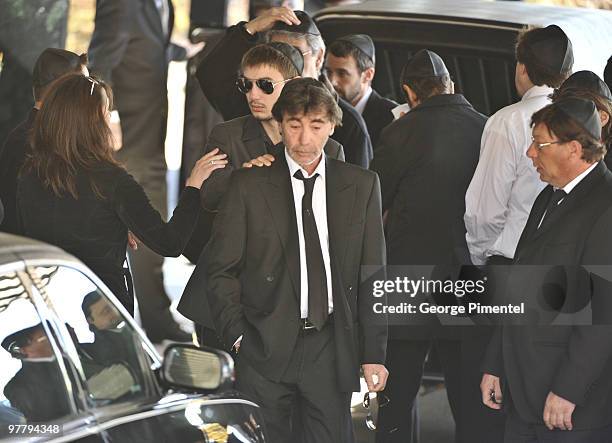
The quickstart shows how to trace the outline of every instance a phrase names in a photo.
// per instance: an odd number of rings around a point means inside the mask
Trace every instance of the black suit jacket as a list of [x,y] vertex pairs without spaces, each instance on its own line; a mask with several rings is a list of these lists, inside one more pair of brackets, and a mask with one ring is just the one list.
[[154,0],[97,0],[96,7],[95,27],[88,51],[91,70],[122,93],[115,94],[115,107],[124,113],[135,112],[142,112],[142,107],[157,103],[165,104],[167,65],[170,60],[183,60],[186,54],[184,49],[170,43],[174,19],[174,12],[171,0],[168,0],[169,12],[167,36],[163,30],[160,15]]
[[[257,37],[249,35],[244,28],[244,23],[240,23],[229,28],[224,38],[205,56],[197,70],[196,76],[205,95],[215,109],[227,120],[250,114],[248,106],[243,94],[237,90],[236,83],[242,57],[249,49],[257,44]],[[345,151],[346,161],[367,168],[373,155],[372,145],[365,122],[359,113],[346,101],[339,99],[338,103],[343,113],[342,120],[342,126],[338,126],[331,137],[342,145]]]
[[[243,163],[268,153],[272,154],[277,158],[285,155],[282,146],[273,146],[267,137],[262,126],[251,114],[217,125],[210,134],[205,152],[218,148],[228,155],[229,163],[225,168],[215,171],[204,183],[201,190],[202,210],[197,227],[189,242],[183,254],[194,263],[198,263],[187,284],[177,308],[186,317],[209,328],[214,328],[204,290],[206,285],[204,259],[201,253],[210,236],[213,222],[220,202],[228,187],[232,171],[240,169]],[[329,138],[324,150],[326,155],[331,158],[344,161],[343,147],[333,140]]]
[[383,97],[374,90],[372,92],[363,111],[362,116],[366,124],[374,150],[378,149],[379,138],[382,130],[392,122],[394,118],[391,110],[397,106],[398,104],[392,100]]
[[[501,326],[490,343],[483,367],[484,371],[502,377],[509,390],[515,407],[524,421],[542,424],[542,414],[546,397],[550,391],[576,404],[572,419],[575,430],[602,427],[612,423],[612,314],[612,279],[610,267],[612,263],[612,238],[608,232],[612,223],[612,174],[601,161],[565,198],[559,206],[538,227],[553,189],[549,185],[537,197],[518,245],[513,266],[510,272],[508,298],[520,293],[523,301],[542,296],[532,290],[540,280],[544,280],[554,274],[561,275],[564,283],[563,309],[581,307],[590,301],[592,309],[592,321],[596,326],[579,325],[571,326]],[[515,265],[550,265],[536,268]]]
[[465,209],[464,196],[478,161],[481,135],[487,118],[476,111],[461,94],[445,94],[431,97],[386,128],[381,135],[380,145],[370,168],[380,175],[383,204],[383,210],[389,210],[386,228],[388,244],[388,263],[395,265],[469,264],[463,219]]
[[26,154],[29,149],[29,133],[33,126],[37,111],[34,107],[30,112],[28,118],[13,130],[9,135],[0,152],[0,199],[4,204],[4,221],[0,216],[0,231],[19,234],[16,203],[18,176],[25,159]]
[[[204,252],[208,280],[207,287],[208,297],[218,333],[229,346],[242,334],[240,356],[247,359],[250,365],[270,379],[279,381],[291,356],[300,329],[299,288],[300,274],[297,224],[288,167],[283,154],[270,168],[243,169],[235,172],[214,224],[213,235]],[[334,328],[337,373],[341,392],[359,390],[359,363],[384,363],[387,334],[386,323],[375,324],[371,308],[372,299],[359,284],[367,276],[362,265],[382,266],[385,262],[379,188],[379,183],[375,174],[345,163],[327,158],[326,181],[327,208],[334,308]]]
[[[389,265],[436,265],[443,266],[469,264],[470,260],[466,242],[463,216],[465,211],[464,196],[478,161],[481,135],[487,118],[476,111],[461,94],[445,94],[431,97],[383,130],[371,168],[380,175],[384,211],[388,210],[386,229],[388,261]],[[419,328],[390,327],[390,336],[394,339],[427,339],[436,331],[439,335],[451,335],[455,332],[447,328],[439,329],[437,319],[432,315],[416,314],[402,320],[405,327],[408,320]],[[410,271],[414,280],[434,277],[420,274],[425,268],[412,267]],[[435,272],[446,272],[442,267]],[[451,302],[448,297],[444,297],[444,302]]]

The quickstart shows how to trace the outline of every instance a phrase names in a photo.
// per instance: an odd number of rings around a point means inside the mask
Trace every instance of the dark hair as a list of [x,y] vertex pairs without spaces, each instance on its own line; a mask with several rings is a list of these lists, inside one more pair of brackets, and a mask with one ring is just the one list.
[[602,111],[609,115],[608,121],[605,126],[602,126],[602,142],[608,147],[612,146],[612,102],[598,94],[590,90],[582,88],[567,88],[563,89],[556,89],[551,96],[553,103],[569,98],[578,98],[593,101],[598,111]]
[[[78,56],[79,64],[68,70],[57,78],[59,79],[64,75],[69,74],[82,73],[82,69],[87,66],[88,62],[88,57],[86,53],[83,53]],[[45,95],[48,91],[53,83],[53,82],[40,86],[35,84],[33,87],[33,93],[35,101],[39,101],[43,100]],[[57,79],[53,80],[56,81]]]
[[340,126],[342,122],[342,112],[333,96],[321,82],[315,79],[309,78],[299,78],[287,82],[282,91],[277,101],[273,106],[272,113],[275,119],[280,122],[285,114],[293,115],[306,114],[314,110],[323,110],[327,115],[330,121],[336,126]]
[[545,107],[534,113],[531,119],[531,128],[539,124],[544,124],[550,133],[555,135],[561,142],[577,141],[581,144],[583,152],[582,159],[589,163],[601,160],[606,155],[606,147],[601,141],[594,138],[578,123],[564,112],[554,103]]
[[607,61],[607,63],[604,70],[604,80],[608,87],[612,89],[612,55]]
[[93,291],[87,294],[86,294],[82,301],[81,308],[85,316],[86,317],[91,318],[91,306],[93,305],[102,299],[101,294],[97,291]]
[[428,98],[437,95],[449,93],[451,89],[451,80],[449,75],[444,75],[440,77],[435,77],[419,78],[411,77],[404,72],[402,72],[401,84],[409,86],[414,92],[421,103]]
[[241,69],[243,72],[245,68],[263,65],[269,66],[279,71],[285,80],[296,77],[300,75],[295,66],[288,57],[278,50],[266,44],[262,44],[249,49],[242,58],[241,65]]
[[328,52],[332,53],[336,57],[345,57],[352,56],[356,63],[359,72],[363,73],[366,69],[375,67],[375,62],[371,59],[361,50],[351,43],[344,40],[335,40],[328,48]]
[[112,134],[106,119],[106,114],[113,106],[112,92],[109,86],[98,80],[78,74],[68,74],[54,82],[35,118],[31,142],[32,148],[24,163],[23,171],[33,173],[57,196],[68,193],[77,200],[77,176],[79,172],[85,173],[89,178],[92,189],[97,197],[104,198],[94,179],[93,171],[104,165],[120,166],[115,159],[112,144]]
[[516,49],[516,58],[518,62],[524,65],[530,80],[534,85],[539,86],[546,85],[550,87],[557,88],[568,78],[572,71],[572,67],[573,63],[569,63],[569,69],[560,73],[542,63],[537,55],[533,52],[532,48],[533,44],[539,41],[539,34],[543,28],[534,28],[532,29],[525,29],[520,32],[517,38]]

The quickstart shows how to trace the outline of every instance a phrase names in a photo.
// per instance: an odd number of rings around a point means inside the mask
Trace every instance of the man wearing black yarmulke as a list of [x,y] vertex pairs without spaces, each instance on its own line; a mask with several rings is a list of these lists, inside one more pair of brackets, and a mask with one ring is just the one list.
[[397,106],[395,102],[382,96],[371,87],[375,74],[375,47],[371,38],[364,34],[351,34],[338,39],[329,46],[326,56],[325,65],[325,71],[336,91],[356,109],[363,117],[366,123],[374,149],[377,149],[378,140],[382,129],[393,121],[393,115],[391,110]]
[[[481,385],[483,402],[492,409],[504,408],[508,415],[505,438],[506,442],[612,442],[612,318],[610,270],[612,263],[612,237],[608,234],[612,221],[612,174],[602,161],[606,150],[601,141],[601,122],[594,103],[586,100],[570,98],[553,103],[532,116],[533,138],[527,154],[542,181],[549,183],[536,199],[520,239],[508,279],[513,287],[505,292],[511,297],[522,297],[524,301],[539,299],[538,307],[542,301],[533,282],[549,274],[548,268],[562,270],[564,274],[562,301],[553,313],[552,306],[540,311],[537,323],[501,326],[489,345],[483,368],[485,373]],[[562,319],[561,313],[577,313],[563,325],[547,326],[542,320],[556,313]],[[580,312],[588,312],[588,317],[579,316]],[[526,275],[537,279],[524,279]]]
[[550,103],[549,95],[571,74],[573,63],[573,52],[571,42],[563,30],[554,24],[543,28],[531,29],[520,34],[516,46],[515,86],[521,100],[500,110],[489,118],[482,137],[479,163],[466,194],[466,211],[464,219],[467,231],[467,240],[472,260],[475,265],[508,263],[512,260],[520,236],[535,198],[544,186],[525,154],[530,142],[529,122],[532,114]]
[[54,81],[66,73],[81,72],[85,75],[89,74],[87,67],[87,58],[86,54],[79,55],[67,50],[56,48],[47,48],[40,55],[36,61],[33,71],[33,79],[32,90],[35,103],[26,120],[11,131],[0,151],[0,197],[5,205],[5,221],[0,220],[0,231],[19,234],[16,211],[16,198],[18,175],[27,153],[29,144],[28,140],[29,132],[33,125],[36,114],[42,105],[44,96]]
[[[213,222],[223,197],[228,189],[232,172],[253,160],[255,164],[269,166],[283,151],[279,123],[272,117],[272,108],[276,102],[286,82],[301,75],[304,67],[303,57],[297,49],[287,43],[276,42],[254,46],[244,56],[241,63],[240,76],[236,86],[246,98],[250,111],[248,115],[224,122],[214,127],[210,135],[204,153],[217,149],[227,155],[228,164],[225,168],[215,171],[207,181],[207,187],[201,194],[203,210],[197,227],[184,253],[192,262],[198,263],[184,291],[178,307],[179,312],[203,327],[200,342],[208,346],[221,347],[221,344],[217,342],[205,295],[205,270],[202,264],[204,257],[200,256],[205,244],[209,241]],[[328,139],[324,149],[326,154],[331,158],[344,161],[342,146],[332,139]]]
[[[235,86],[242,56],[252,47],[262,40],[268,42],[272,41],[285,42],[297,48],[304,56],[304,67],[302,77],[320,78],[325,54],[325,45],[319,30],[311,17],[303,11],[294,11],[285,7],[272,8],[253,20],[239,23],[229,28],[224,37],[203,59],[196,74],[202,90],[215,109],[221,113],[224,119],[228,120],[249,114],[249,109],[243,95],[236,90]],[[342,111],[342,126],[336,128],[332,138],[344,146],[346,161],[367,168],[373,155],[372,144],[363,118],[350,104],[340,97],[338,103]]]
[[[420,273],[423,267],[434,265],[439,269],[470,264],[463,221],[465,192],[478,162],[480,140],[486,120],[461,94],[455,94],[449,72],[442,58],[432,51],[423,49],[417,52],[403,67],[400,83],[412,110],[384,129],[371,167],[380,177],[384,212],[388,211],[386,229],[388,265],[403,267],[401,277],[413,272]],[[477,327],[458,330],[440,326],[438,321],[426,315],[410,315],[390,326],[387,360],[391,375],[385,393],[390,401],[380,412],[376,443],[409,442],[418,424],[410,422],[410,412],[417,398],[426,357],[430,348],[435,347],[443,367],[449,401],[456,424],[456,443],[497,442],[503,427],[503,417],[492,417],[490,411],[481,404],[478,386],[483,347],[488,343],[490,332]]]

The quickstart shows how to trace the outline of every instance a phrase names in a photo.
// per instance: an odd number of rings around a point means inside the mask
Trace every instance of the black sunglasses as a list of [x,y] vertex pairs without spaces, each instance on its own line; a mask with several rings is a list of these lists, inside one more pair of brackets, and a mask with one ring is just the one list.
[[276,85],[288,82],[288,81],[292,79],[287,79],[275,82],[267,79],[259,79],[253,80],[241,77],[235,82],[239,91],[245,94],[249,92],[253,88],[253,84],[256,84],[259,89],[263,92],[268,95],[272,94]]
[[[377,429],[377,425],[373,417],[372,412],[370,409],[370,403],[371,401],[369,392],[366,392],[362,403],[363,407],[368,410],[365,422],[366,426],[369,430],[374,431]],[[390,403],[390,399],[379,391],[376,395],[379,410],[380,409]]]

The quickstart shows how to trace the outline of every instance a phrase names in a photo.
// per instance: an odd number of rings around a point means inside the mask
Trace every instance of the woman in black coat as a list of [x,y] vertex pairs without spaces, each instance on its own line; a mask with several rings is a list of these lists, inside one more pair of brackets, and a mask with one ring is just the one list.
[[112,93],[109,87],[100,81],[78,74],[60,78],[49,92],[35,120],[32,136],[32,151],[23,166],[17,191],[17,208],[21,226],[25,235],[56,245],[77,257],[93,270],[118,298],[129,312],[133,314],[134,302],[128,291],[123,266],[130,232],[152,250],[163,256],[177,256],[181,254],[196,224],[200,208],[199,190],[202,184],[215,169],[223,168],[227,162],[224,154],[213,151],[201,158],[193,168],[171,219],[167,223],[152,206],[142,188],[114,158],[109,120],[112,107]]

